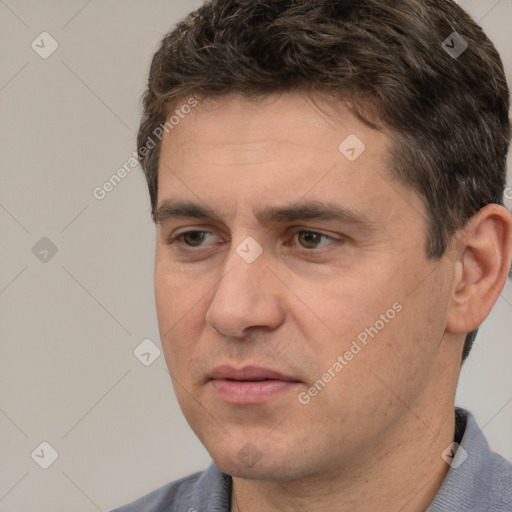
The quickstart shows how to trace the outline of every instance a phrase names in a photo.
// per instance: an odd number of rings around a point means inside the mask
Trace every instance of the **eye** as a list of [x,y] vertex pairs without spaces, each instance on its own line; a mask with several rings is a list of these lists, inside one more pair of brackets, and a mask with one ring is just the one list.
[[176,241],[180,242],[179,243],[189,247],[199,247],[205,244],[201,243],[208,238],[206,237],[212,233],[205,231],[191,230],[193,231],[189,231],[183,232],[175,236],[172,236],[167,239],[167,244],[172,244]]
[[[308,251],[322,248],[336,242],[340,242],[341,240],[320,232],[313,231],[302,228],[295,228],[293,235],[293,240],[297,240],[301,248],[308,250]],[[207,231],[195,230],[186,231],[174,236],[170,236],[167,240],[167,244],[171,245],[177,242],[185,248],[198,248],[207,245],[212,245],[213,241],[209,244],[204,243],[210,237],[216,237]],[[292,245],[289,242],[284,245]]]
[[[306,230],[299,228],[295,230],[293,238],[298,240],[303,249],[319,249],[331,244],[332,243],[337,241],[337,239],[325,234],[318,232]],[[319,245],[322,239],[330,241],[331,243],[324,244],[320,246]]]

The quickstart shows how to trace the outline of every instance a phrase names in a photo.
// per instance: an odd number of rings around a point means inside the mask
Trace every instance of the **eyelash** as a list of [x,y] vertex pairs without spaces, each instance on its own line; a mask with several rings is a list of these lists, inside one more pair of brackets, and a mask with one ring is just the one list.
[[[211,232],[204,230],[190,230],[181,233],[175,236],[169,236],[166,241],[167,245],[171,245],[177,242],[183,246],[185,251],[193,251],[199,249],[204,246],[190,246],[183,242],[183,237],[192,233],[202,233],[211,234]],[[327,234],[311,230],[305,229],[301,227],[294,228],[292,233],[293,237],[300,233],[305,233],[309,234],[318,235],[323,238],[331,240],[333,242],[327,246],[329,246],[336,242],[341,242],[341,239],[337,239]],[[322,249],[325,247],[309,249],[302,247],[300,248],[307,252],[317,251]]]

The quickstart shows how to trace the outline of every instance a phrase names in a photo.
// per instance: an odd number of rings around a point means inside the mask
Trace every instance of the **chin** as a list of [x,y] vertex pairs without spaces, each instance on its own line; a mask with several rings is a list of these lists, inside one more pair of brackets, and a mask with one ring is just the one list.
[[232,445],[226,451],[214,450],[209,450],[213,460],[219,469],[225,473],[234,477],[252,480],[290,481],[302,477],[308,472],[306,467],[300,469],[297,465],[298,461],[294,460],[274,448],[268,446],[261,449],[251,442],[247,442],[239,448],[234,450]]

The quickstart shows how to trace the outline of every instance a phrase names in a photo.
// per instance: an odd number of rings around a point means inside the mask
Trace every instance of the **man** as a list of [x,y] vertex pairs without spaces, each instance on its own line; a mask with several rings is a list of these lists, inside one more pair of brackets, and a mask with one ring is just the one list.
[[191,14],[166,36],[153,59],[138,140],[139,155],[148,181],[154,219],[158,227],[155,273],[156,304],[162,345],[177,397],[186,419],[214,461],[206,471],[175,481],[122,508],[118,512],[391,511],[512,511],[512,465],[491,450],[470,412],[453,407],[459,373],[480,325],[491,310],[506,282],[512,253],[512,219],[502,202],[510,137],[509,94],[500,57],[479,26],[452,0],[213,0]]

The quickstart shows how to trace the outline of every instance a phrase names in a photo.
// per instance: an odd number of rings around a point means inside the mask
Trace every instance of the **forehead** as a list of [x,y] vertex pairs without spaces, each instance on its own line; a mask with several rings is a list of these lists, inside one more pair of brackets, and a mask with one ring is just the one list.
[[[232,149],[231,160],[243,164],[245,158],[254,159],[253,153],[265,150],[268,156],[284,151],[294,151],[304,153],[329,150],[329,154],[339,156],[339,145],[347,136],[352,135],[360,139],[366,146],[367,154],[388,153],[389,140],[386,134],[372,129],[357,119],[345,104],[329,102],[322,95],[310,96],[300,93],[283,93],[270,95],[250,100],[234,94],[215,98],[207,98],[187,114],[173,119],[179,123],[164,134],[163,147],[171,147],[175,151],[198,142],[208,147],[208,151],[221,153],[226,149]],[[183,99],[174,112],[180,111],[180,106],[187,101]]]
[[[317,167],[339,165],[350,163],[353,170],[370,161],[379,161],[382,165],[389,155],[390,140],[386,134],[373,130],[361,122],[342,104],[332,105],[318,97],[313,98],[297,93],[288,93],[249,100],[236,95],[205,99],[194,109],[188,109],[188,114],[172,117],[179,122],[164,134],[160,156],[160,163],[169,166],[237,166],[237,174],[240,178],[247,166],[263,166],[278,162],[283,172],[290,168],[298,172],[303,168],[313,165]],[[174,111],[180,112],[180,102]]]
[[[160,155],[158,204],[172,196],[203,203],[216,210],[227,210],[234,204],[247,204],[247,214],[263,208],[286,204],[297,204],[304,199],[317,202],[336,203],[343,207],[363,213],[366,207],[396,208],[398,185],[394,184],[389,171],[391,140],[387,134],[370,128],[357,119],[344,105],[332,105],[295,93],[270,96],[252,101],[235,95],[203,101],[180,120],[174,128],[164,135]],[[402,196],[412,191],[401,191]]]

